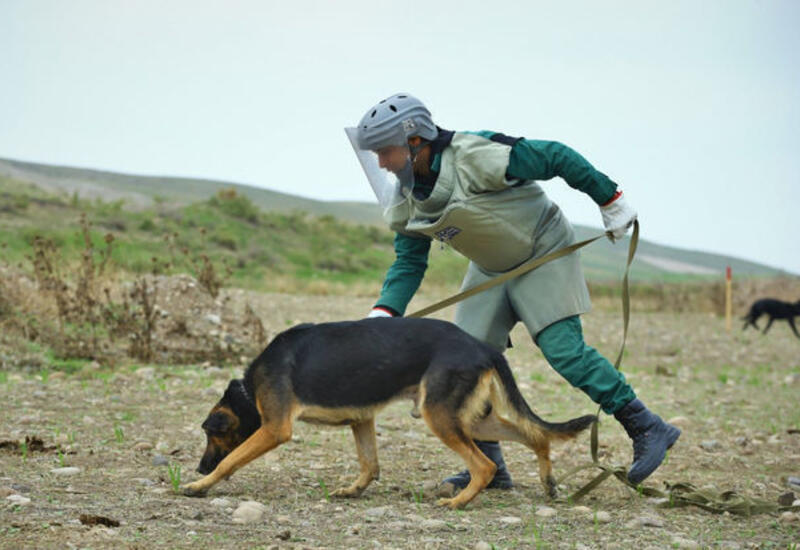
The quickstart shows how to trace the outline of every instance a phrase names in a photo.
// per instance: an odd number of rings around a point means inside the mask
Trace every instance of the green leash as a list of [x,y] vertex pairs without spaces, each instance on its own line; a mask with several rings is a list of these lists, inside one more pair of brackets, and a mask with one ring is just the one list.
[[[541,257],[527,261],[513,269],[439,302],[407,315],[405,317],[423,317],[479,293],[517,277],[551,261],[571,253],[605,236],[605,233],[592,238],[573,244]],[[638,233],[638,220],[635,224],[635,232]]]

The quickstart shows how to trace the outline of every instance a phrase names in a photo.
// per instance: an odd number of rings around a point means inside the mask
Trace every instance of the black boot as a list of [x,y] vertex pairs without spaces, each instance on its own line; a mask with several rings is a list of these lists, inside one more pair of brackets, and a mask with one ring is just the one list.
[[629,436],[633,440],[634,456],[632,465],[628,473],[628,480],[634,484],[640,483],[656,470],[664,459],[667,451],[677,440],[681,433],[680,429],[665,422],[658,416],[649,411],[639,399],[634,399],[613,415],[621,423]]
[[[496,464],[497,468],[495,475],[491,482],[486,487],[490,489],[511,489],[513,486],[512,480],[505,463],[499,442],[493,441],[483,441],[475,440],[477,447],[491,460]],[[447,478],[440,483],[438,490],[438,496],[451,497],[467,486],[472,478],[468,470],[464,470],[456,474]]]

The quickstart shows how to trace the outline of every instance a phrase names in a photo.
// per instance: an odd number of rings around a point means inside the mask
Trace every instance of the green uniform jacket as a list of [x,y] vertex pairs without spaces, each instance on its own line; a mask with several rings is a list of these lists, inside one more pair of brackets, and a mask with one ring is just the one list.
[[[387,221],[397,233],[395,240],[396,260],[389,269],[377,304],[401,315],[423,279],[432,238],[447,243],[472,260],[462,288],[469,287],[532,258],[541,256],[574,242],[574,233],[568,221],[535,181],[561,177],[571,186],[586,193],[599,205],[609,202],[616,191],[616,184],[596,169],[575,151],[558,142],[519,139],[492,132],[455,133],[442,130],[432,144],[431,178],[415,182],[413,193],[402,203],[386,212]],[[511,299],[514,317],[525,322],[533,336],[546,326],[563,318],[588,311],[590,304],[577,252],[539,268],[493,291],[479,294],[460,304],[456,322],[465,325],[465,318],[486,309],[493,301]],[[485,340],[489,339],[490,325],[468,331]]]

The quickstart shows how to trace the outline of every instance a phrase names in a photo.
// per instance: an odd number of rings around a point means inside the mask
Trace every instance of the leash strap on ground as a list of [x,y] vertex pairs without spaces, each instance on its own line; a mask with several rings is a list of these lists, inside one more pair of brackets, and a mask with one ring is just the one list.
[[[592,424],[590,444],[592,463],[576,467],[565,475],[562,479],[568,478],[580,471],[591,468],[597,468],[602,471],[590,481],[571,495],[566,501],[574,504],[609,478],[613,476],[625,485],[648,497],[663,499],[663,506],[674,507],[693,505],[714,513],[727,513],[749,516],[762,513],[774,513],[782,511],[799,511],[800,506],[785,506],[765,500],[749,497],[733,491],[716,492],[707,490],[699,490],[689,483],[666,484],[666,490],[662,491],[652,487],[632,484],[627,478],[627,470],[623,467],[610,467],[599,462],[598,457],[598,421]],[[621,347],[614,365],[619,371],[625,349],[629,325],[630,311],[629,270],[638,245],[639,231],[639,224],[636,220],[631,238],[622,288],[623,326],[623,337]]]

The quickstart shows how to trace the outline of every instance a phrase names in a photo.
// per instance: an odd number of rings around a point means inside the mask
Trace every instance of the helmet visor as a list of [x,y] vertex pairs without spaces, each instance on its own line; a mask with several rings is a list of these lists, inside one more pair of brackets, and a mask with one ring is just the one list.
[[358,128],[348,127],[345,131],[375,195],[384,211],[403,202],[410,193],[413,187],[414,180],[411,159],[411,154],[401,129],[402,139],[393,140],[396,145],[388,145],[375,151],[359,148]]

